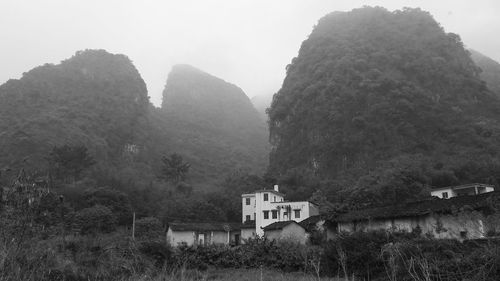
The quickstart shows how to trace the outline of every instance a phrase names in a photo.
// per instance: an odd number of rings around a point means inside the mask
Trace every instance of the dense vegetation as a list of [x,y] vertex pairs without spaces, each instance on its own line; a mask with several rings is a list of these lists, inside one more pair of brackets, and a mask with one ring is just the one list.
[[1,165],[13,168],[27,165],[22,161],[27,157],[31,158],[29,162],[35,166],[46,164],[43,157],[53,146],[72,145],[84,145],[101,160],[113,160],[120,156],[124,146],[134,142],[136,129],[147,113],[148,101],[146,86],[139,74],[128,58],[123,55],[113,55],[101,50],[88,50],[75,53],[73,57],[62,62],[58,65],[47,64],[28,71],[20,80],[10,80],[0,87],[0,157]]
[[480,74],[480,78],[486,82],[489,89],[495,93],[500,97],[500,63],[474,50],[470,50],[471,56],[472,59],[481,70]]
[[485,83],[479,79],[479,70],[464,47],[458,35],[444,32],[442,27],[426,12],[408,8],[391,12],[379,7],[365,7],[348,12],[334,12],[322,18],[301,47],[298,55],[287,68],[287,75],[268,112],[272,147],[269,173],[278,177],[292,190],[310,186],[309,195],[314,188],[323,188],[329,199],[369,203],[379,203],[418,198],[429,186],[444,186],[476,181],[497,184],[500,174],[499,142],[500,133],[499,99],[487,90]]
[[[119,225],[129,224],[133,211],[139,216],[156,216],[164,222],[172,220],[240,220],[239,193],[262,187],[262,182],[255,186],[252,181],[241,183],[239,187],[228,186],[266,168],[267,142],[265,124],[240,88],[188,66],[176,66],[168,78],[163,109],[154,108],[148,101],[146,86],[130,60],[125,55],[114,55],[102,50],[79,51],[71,58],[57,65],[44,65],[25,73],[21,79],[9,81],[0,87],[0,182],[3,187],[9,186],[18,177],[20,170],[46,184],[52,189],[64,196],[74,210],[100,213],[111,212]],[[94,194],[92,202],[87,200],[90,193]]]
[[171,70],[163,94],[163,103],[161,109],[155,111],[154,125],[160,139],[164,141],[164,149],[181,154],[192,164],[191,179],[200,185],[213,184],[236,170],[243,170],[250,173],[263,173],[267,166],[268,150],[267,129],[264,122],[259,115],[244,92],[236,86],[188,65],[177,65]]

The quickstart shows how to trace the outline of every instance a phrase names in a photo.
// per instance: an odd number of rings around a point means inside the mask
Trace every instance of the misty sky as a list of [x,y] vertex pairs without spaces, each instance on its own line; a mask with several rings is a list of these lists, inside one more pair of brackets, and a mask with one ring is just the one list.
[[459,34],[467,47],[475,49],[500,62],[500,0],[432,0],[397,1],[315,0],[206,0],[202,1],[180,0],[176,1],[162,0],[74,0],[0,0],[0,85],[10,78],[20,78],[22,73],[45,63],[57,63],[73,55],[77,50],[90,49],[104,49],[113,53],[123,53],[132,60],[146,82],[151,100],[155,105],[161,105],[161,94],[169,71],[174,64],[187,63],[237,85],[243,89],[249,97],[275,93],[280,87],[285,75],[285,67],[297,53],[301,43],[309,35],[319,18],[332,11],[346,11],[365,5],[380,5],[392,10],[404,7],[419,7],[430,12],[446,31]]

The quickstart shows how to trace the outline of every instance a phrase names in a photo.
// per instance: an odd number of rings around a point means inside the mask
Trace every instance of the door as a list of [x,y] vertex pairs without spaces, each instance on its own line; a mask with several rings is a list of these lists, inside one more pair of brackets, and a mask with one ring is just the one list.
[[205,245],[205,235],[203,233],[199,233],[198,236],[198,240],[197,238],[198,244],[199,245]]

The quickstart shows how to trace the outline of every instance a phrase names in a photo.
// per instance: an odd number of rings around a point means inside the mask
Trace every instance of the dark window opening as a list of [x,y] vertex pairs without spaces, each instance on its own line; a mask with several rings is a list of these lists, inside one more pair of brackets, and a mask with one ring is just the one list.
[[250,198],[246,198],[246,205],[250,205]]
[[295,218],[300,218],[300,210],[294,210],[294,214]]
[[443,192],[442,194],[442,198],[447,199],[448,197],[448,192]]
[[264,201],[268,201],[268,194],[266,193],[264,193]]
[[251,220],[251,216],[250,215],[246,215],[246,221],[250,221]]
[[269,211],[263,211],[264,219],[269,219]]
[[278,214],[277,210],[273,210],[272,213],[272,217],[273,219],[277,219],[277,214]]

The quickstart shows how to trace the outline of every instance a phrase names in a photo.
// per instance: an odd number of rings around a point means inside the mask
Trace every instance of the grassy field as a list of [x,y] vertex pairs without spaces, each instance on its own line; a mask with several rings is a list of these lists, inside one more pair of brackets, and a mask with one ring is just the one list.
[[168,281],[234,281],[341,281],[345,280],[341,278],[320,278],[300,272],[283,273],[275,270],[263,269],[210,269],[202,272],[198,271],[180,271],[174,274],[162,275],[155,278],[151,278],[147,276],[139,276],[126,281],[150,281],[157,281],[161,280]]

